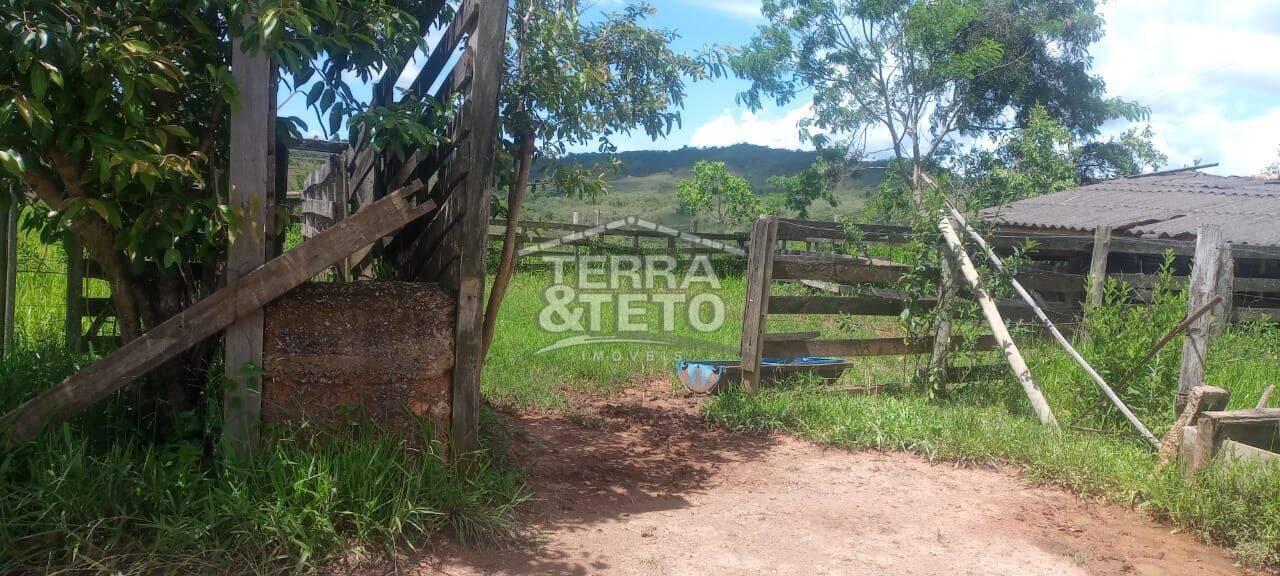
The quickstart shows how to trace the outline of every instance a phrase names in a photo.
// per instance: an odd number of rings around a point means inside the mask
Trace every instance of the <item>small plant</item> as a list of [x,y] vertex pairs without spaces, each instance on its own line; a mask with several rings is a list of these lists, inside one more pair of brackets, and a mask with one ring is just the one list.
[[[1145,422],[1167,421],[1171,413],[1179,368],[1180,336],[1148,361],[1143,357],[1167,330],[1181,320],[1186,310],[1186,296],[1180,282],[1172,276],[1173,255],[1170,251],[1165,256],[1148,303],[1134,304],[1135,288],[1115,279],[1107,279],[1102,304],[1088,310],[1083,321],[1088,337],[1083,351],[1091,364],[1111,385],[1137,416]],[[1097,409],[1108,402],[1095,387],[1082,388],[1078,400],[1086,405],[1076,407],[1080,416],[1099,426],[1118,429],[1127,426],[1114,410]]]

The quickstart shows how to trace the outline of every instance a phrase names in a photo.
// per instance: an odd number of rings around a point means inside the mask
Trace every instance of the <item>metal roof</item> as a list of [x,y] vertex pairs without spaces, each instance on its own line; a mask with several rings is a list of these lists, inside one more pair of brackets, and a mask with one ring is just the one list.
[[1191,239],[1195,237],[1197,228],[1204,223],[1221,225],[1225,241],[1241,245],[1280,246],[1280,181],[1230,176],[1219,176],[1190,171],[1112,180],[1015,202],[981,211],[982,220],[1001,225],[1092,232],[1099,225],[1110,226],[1115,232],[1135,237]]

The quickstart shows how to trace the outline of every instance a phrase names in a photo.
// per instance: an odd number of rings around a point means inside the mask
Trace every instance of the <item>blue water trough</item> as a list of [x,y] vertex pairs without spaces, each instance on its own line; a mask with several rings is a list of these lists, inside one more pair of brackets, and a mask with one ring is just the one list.
[[[690,360],[678,362],[676,368],[681,384],[691,391],[699,393],[710,393],[741,380],[740,362],[736,360]],[[812,374],[824,380],[837,380],[849,364],[845,359],[832,357],[801,357],[797,358],[763,358],[761,366],[761,382],[772,383],[797,374]]]

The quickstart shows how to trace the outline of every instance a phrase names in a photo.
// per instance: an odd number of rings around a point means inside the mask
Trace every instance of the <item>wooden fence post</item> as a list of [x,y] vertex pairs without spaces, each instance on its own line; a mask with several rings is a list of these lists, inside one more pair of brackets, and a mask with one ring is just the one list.
[[1103,303],[1105,294],[1105,284],[1108,258],[1110,249],[1112,229],[1108,226],[1099,225],[1095,232],[1089,276],[1088,306],[1092,308],[1099,306]]
[[17,259],[17,246],[18,242],[17,219],[20,206],[16,187],[11,183],[3,196],[3,211],[0,211],[0,318],[3,322],[1,336],[3,354],[9,354],[15,347],[14,334],[14,315],[16,303]]
[[939,246],[941,253],[941,271],[937,311],[937,326],[926,376],[929,385],[944,391],[947,381],[947,373],[949,362],[949,352],[952,333],[952,318],[954,303],[958,290],[958,286],[953,261],[945,244]]
[[1214,319],[1210,324],[1210,332],[1212,339],[1221,336],[1227,325],[1232,321],[1233,309],[1234,274],[1235,264],[1232,247],[1230,243],[1223,243],[1220,250],[1217,277],[1214,288],[1214,294],[1221,297],[1220,301],[1214,308],[1212,312]]
[[69,233],[64,241],[64,249],[67,261],[65,321],[65,345],[68,352],[81,352],[84,348],[82,319],[84,315],[83,283],[84,273],[84,254],[81,242],[74,235]]
[[478,448],[481,399],[481,376],[485,355],[483,336],[487,246],[496,149],[493,143],[499,130],[497,116],[499,89],[503,71],[503,50],[508,10],[506,0],[481,0],[477,6],[479,13],[476,31],[469,41],[468,50],[474,51],[475,65],[468,106],[471,116],[465,119],[470,125],[469,145],[471,149],[469,175],[463,189],[453,193],[462,193],[464,202],[458,271],[459,283],[457,321],[455,332],[455,363],[452,387],[451,452],[456,456],[468,454]]
[[[1214,297],[1219,285],[1218,278],[1221,266],[1222,235],[1220,227],[1215,225],[1203,225],[1198,229],[1193,268],[1187,297],[1189,314],[1202,307]],[[1212,323],[1228,320],[1204,315],[1193,321],[1187,329],[1183,344],[1180,374],[1175,404],[1175,415],[1181,413],[1193,388],[1203,383],[1204,363],[1213,333]]]
[[[244,212],[235,240],[228,248],[226,274],[227,284],[233,283],[266,262],[268,227],[272,222],[273,165],[269,164],[269,143],[274,139],[275,115],[272,106],[272,65],[264,54],[251,55],[243,52],[239,38],[233,38],[232,70],[238,89],[238,101],[232,111],[230,131],[230,203]],[[225,368],[229,383],[224,395],[224,418],[223,443],[229,454],[239,456],[249,453],[257,442],[261,409],[260,376],[252,367],[262,367],[264,313],[258,309],[230,325],[225,332]]]
[[744,316],[740,348],[742,385],[748,393],[753,394],[758,390],[762,355],[774,256],[778,227],[777,216],[767,215],[759,218],[753,226],[746,273],[747,282],[744,306]]

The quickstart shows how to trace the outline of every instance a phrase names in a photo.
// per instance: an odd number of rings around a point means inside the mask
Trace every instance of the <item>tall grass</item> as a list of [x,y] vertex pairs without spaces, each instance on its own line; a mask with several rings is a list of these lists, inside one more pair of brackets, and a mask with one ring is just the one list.
[[[469,474],[459,468],[424,431],[418,438],[393,437],[370,425],[357,426],[344,435],[280,432],[270,435],[253,459],[234,465],[219,458],[204,438],[158,444],[133,433],[122,396],[108,400],[72,421],[16,448],[0,450],[0,573],[38,573],[64,571],[135,574],[205,572],[275,573],[317,570],[335,558],[354,553],[375,558],[423,543],[426,538],[443,531],[466,541],[504,537],[514,526],[514,509],[530,495],[519,472],[497,452],[481,451],[468,460]],[[7,409],[30,394],[33,384],[47,385],[74,370],[79,362],[55,350],[21,351],[0,362],[0,408]],[[486,446],[503,444],[502,429],[487,412],[482,430]],[[212,409],[203,428],[212,432],[218,418]]]

